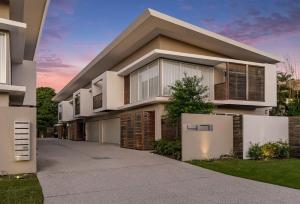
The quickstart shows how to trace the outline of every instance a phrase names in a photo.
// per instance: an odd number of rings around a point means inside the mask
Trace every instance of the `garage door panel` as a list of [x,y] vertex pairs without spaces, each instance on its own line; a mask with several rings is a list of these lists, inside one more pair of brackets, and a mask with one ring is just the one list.
[[98,142],[99,142],[100,134],[100,122],[98,121],[95,121],[91,122],[87,122],[86,125],[86,129],[87,141]]
[[114,119],[103,120],[102,129],[103,127],[103,143],[120,144],[120,118],[112,118]]

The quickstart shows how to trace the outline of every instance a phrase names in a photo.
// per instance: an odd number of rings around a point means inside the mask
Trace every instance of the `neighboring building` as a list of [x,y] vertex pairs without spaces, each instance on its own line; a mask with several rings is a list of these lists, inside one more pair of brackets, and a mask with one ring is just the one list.
[[48,0],[0,0],[0,141],[0,174],[31,173],[36,171],[36,67],[35,58],[37,46],[40,38],[43,23],[47,9]]
[[[209,100],[217,106],[215,114],[267,114],[267,110],[276,105],[276,70],[275,66],[281,59],[272,55],[190,24],[150,9],[149,8],[99,54],[70,82],[52,99],[59,102],[59,120],[62,128],[64,123],[68,130],[67,137],[71,139],[85,139],[89,141],[96,141],[102,143],[115,143],[127,148],[140,149],[151,149],[153,141],[161,138],[161,116],[165,114],[164,105],[168,100],[170,93],[170,86],[177,80],[183,77],[184,73],[190,76],[196,75],[203,76],[205,85],[209,88]],[[85,133],[79,137],[76,132]]]

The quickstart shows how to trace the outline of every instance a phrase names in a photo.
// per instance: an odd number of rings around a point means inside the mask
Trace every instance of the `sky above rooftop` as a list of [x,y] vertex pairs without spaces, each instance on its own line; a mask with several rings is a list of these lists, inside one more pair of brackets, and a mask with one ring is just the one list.
[[37,86],[49,86],[58,91],[62,88],[77,74],[107,45],[119,34],[147,8],[151,8],[188,22],[201,27],[253,46],[257,48],[283,57],[284,58],[288,56],[292,62],[300,70],[300,0],[208,0],[111,0],[107,1],[101,0],[51,0],[48,11],[37,55]]

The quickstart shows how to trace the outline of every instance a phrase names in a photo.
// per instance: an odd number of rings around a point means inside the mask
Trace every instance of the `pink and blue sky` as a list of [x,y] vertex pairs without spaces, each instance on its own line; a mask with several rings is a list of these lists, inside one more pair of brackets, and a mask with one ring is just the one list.
[[37,62],[37,68],[38,86],[49,86],[58,91],[62,88],[82,69],[109,43],[133,21],[138,16],[147,8],[151,8],[212,31],[245,43],[255,47],[275,54],[284,57],[289,56],[300,71],[300,0],[187,0],[111,0],[107,1],[101,0],[51,0],[38,52]]

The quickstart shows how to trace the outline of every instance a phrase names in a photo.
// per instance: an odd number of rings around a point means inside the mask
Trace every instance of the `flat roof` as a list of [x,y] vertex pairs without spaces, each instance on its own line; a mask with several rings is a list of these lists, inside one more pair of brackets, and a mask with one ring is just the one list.
[[52,99],[55,101],[60,101],[64,100],[70,96],[76,91],[86,85],[103,72],[112,68],[135,51],[157,36],[162,35],[190,44],[218,53],[226,53],[226,56],[236,59],[247,61],[252,61],[260,63],[267,63],[274,64],[280,62],[281,58],[272,54],[259,50],[255,48],[220,35],[191,24],[151,9],[146,9],[142,14],[105,48],[77,75]]

